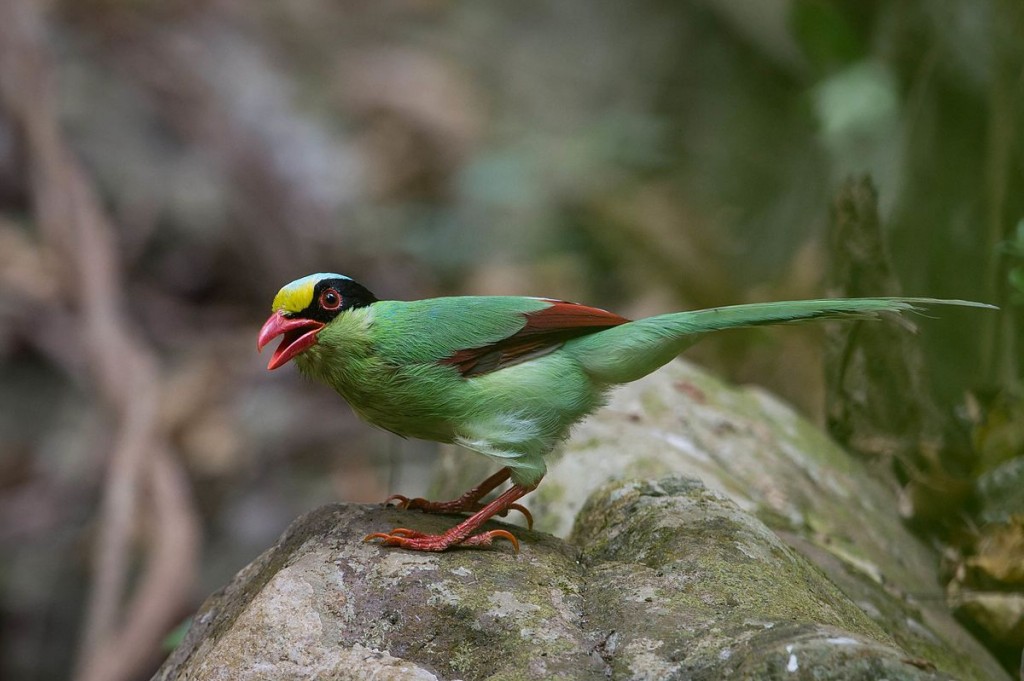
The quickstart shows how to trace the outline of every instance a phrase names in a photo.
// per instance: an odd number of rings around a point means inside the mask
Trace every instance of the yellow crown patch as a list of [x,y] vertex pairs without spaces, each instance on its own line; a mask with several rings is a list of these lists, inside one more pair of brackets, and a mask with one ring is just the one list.
[[316,286],[323,279],[337,279],[350,280],[350,278],[343,275],[332,273],[315,273],[296,280],[282,287],[275,297],[272,306],[272,312],[298,313],[311,305]]
[[282,287],[273,300],[272,309],[275,312],[281,311],[289,313],[297,313],[307,308],[312,302],[315,286],[320,277],[316,275],[311,275],[292,282]]

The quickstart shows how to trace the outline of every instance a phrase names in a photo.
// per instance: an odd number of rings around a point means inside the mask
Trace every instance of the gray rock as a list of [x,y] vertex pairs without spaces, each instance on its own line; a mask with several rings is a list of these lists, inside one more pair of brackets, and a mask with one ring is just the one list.
[[[516,528],[523,550],[517,556],[507,547],[420,554],[360,542],[366,533],[403,525],[437,533],[452,524],[453,518],[372,506],[329,505],[298,519],[281,540],[205,603],[187,637],[158,673],[156,679],[655,679],[1009,679],[989,655],[944,611],[936,577],[937,558],[899,525],[891,492],[790,410],[758,391],[735,391],[681,362],[617,394],[611,406],[586,423],[553,465],[533,504],[541,526],[571,534],[569,541]],[[472,470],[472,456],[462,453],[459,463]],[[939,592],[935,602],[911,594]],[[486,473],[459,481],[458,491]]]
[[157,675],[156,679],[720,679],[784,679],[800,669],[818,679],[952,679],[927,660],[915,660],[821,573],[761,523],[697,481],[669,477],[658,481],[612,483],[593,495],[581,513],[573,538],[583,549],[549,536],[517,529],[524,550],[517,555],[508,550],[463,550],[440,554],[418,554],[360,542],[363,534],[402,523],[437,532],[452,519],[368,506],[326,506],[298,520],[279,542],[205,603],[185,641]]

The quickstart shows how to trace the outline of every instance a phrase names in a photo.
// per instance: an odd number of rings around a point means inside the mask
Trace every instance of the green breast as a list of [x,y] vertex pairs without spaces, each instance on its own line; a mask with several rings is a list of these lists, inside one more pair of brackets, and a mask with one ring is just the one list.
[[544,308],[548,302],[530,298],[494,297],[466,297],[404,302],[384,301],[340,315],[319,333],[317,344],[297,358],[300,371],[331,386],[368,422],[404,436],[448,442],[474,424],[508,417],[509,423],[521,418],[536,423],[535,435],[546,440],[563,436],[571,423],[595,406],[599,398],[573,361],[559,353],[478,377],[463,378],[455,368],[438,363],[458,350],[488,345],[514,334],[524,325],[524,312]]

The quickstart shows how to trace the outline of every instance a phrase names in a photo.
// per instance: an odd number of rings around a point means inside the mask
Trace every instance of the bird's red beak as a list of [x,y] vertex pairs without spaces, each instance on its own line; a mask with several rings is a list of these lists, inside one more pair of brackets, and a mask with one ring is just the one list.
[[284,335],[282,341],[272,355],[268,364],[268,369],[272,370],[281,366],[316,343],[316,335],[326,324],[310,319],[288,318],[281,312],[275,312],[266,322],[260,330],[257,341],[257,350],[261,351],[265,345],[278,336]]

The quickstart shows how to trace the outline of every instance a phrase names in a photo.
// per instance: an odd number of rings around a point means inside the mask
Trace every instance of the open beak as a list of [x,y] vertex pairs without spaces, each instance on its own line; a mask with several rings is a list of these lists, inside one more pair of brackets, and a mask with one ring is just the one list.
[[260,330],[257,341],[257,350],[261,351],[265,345],[278,336],[283,336],[282,341],[272,355],[268,364],[268,369],[272,370],[281,366],[316,343],[316,335],[326,325],[315,320],[286,317],[282,312],[275,312],[266,322]]

